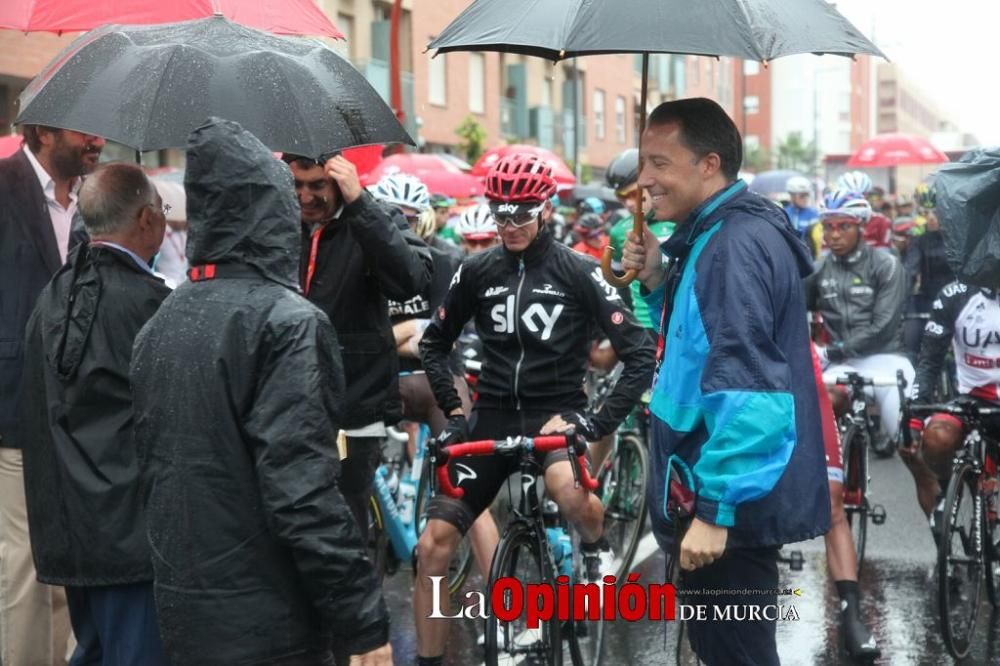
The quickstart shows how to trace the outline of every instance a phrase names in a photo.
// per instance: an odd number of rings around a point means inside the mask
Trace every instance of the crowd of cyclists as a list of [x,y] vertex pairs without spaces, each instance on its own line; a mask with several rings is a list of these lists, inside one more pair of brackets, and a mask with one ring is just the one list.
[[[606,179],[616,201],[587,197],[568,206],[542,162],[526,156],[505,157],[487,180],[485,201],[460,203],[429,191],[414,176],[391,175],[370,189],[377,199],[401,208],[413,230],[432,247],[435,279],[419,297],[389,305],[402,371],[400,383],[406,420],[427,423],[441,443],[563,431],[571,426],[591,442],[592,456],[600,460],[615,429],[637,404],[648,383],[660,321],[639,296],[639,281],[619,291],[603,280],[597,262],[609,246],[614,270],[621,271],[621,251],[636,211],[639,165],[637,149],[622,152],[607,168]],[[933,184],[921,184],[912,195],[888,196],[862,171],[844,173],[820,195],[814,181],[798,176],[788,179],[785,195],[774,200],[816,259],[816,272],[804,282],[812,326],[831,497],[832,527],[826,538],[828,569],[841,600],[841,631],[848,654],[864,660],[879,656],[879,648],[860,616],[856,553],[844,512],[841,444],[835,419],[849,410],[846,391],[832,379],[854,372],[876,380],[869,396],[891,454],[899,437],[901,396],[894,379],[901,370],[913,401],[930,402],[948,387],[947,363],[953,363],[956,398],[1000,402],[1000,308],[995,291],[957,283],[945,259]],[[421,664],[438,664],[447,641],[447,623],[430,621],[430,576],[443,575],[461,537],[468,533],[485,581],[499,530],[487,508],[511,470],[480,457],[467,460],[458,482],[468,490],[462,501],[438,495],[431,503],[428,523],[418,546],[414,610]],[[952,457],[960,446],[963,424],[951,415],[936,415],[923,423],[910,423],[913,445],[900,447],[900,457],[914,477],[917,499],[935,535]],[[574,487],[565,455],[549,454],[544,464],[547,489],[566,517],[581,531],[588,580],[599,581],[614,557],[601,533],[601,502]],[[601,412],[589,413],[583,389],[585,373],[608,373],[621,361],[626,368]],[[475,406],[471,404],[462,364],[464,347],[471,346],[483,363]],[[661,243],[672,234],[676,220],[657,220],[647,212],[645,222]],[[644,192],[644,212],[650,209],[649,194]]]

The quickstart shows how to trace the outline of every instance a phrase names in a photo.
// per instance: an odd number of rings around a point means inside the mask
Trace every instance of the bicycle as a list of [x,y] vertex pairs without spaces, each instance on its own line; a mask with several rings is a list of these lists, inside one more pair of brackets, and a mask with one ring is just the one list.
[[[572,434],[535,437],[512,437],[505,440],[486,440],[446,446],[438,450],[435,461],[437,487],[452,497],[461,498],[463,491],[451,484],[448,471],[449,460],[468,455],[494,455],[512,457],[518,459],[522,488],[519,504],[503,531],[491,568],[488,590],[493,590],[499,580],[514,577],[523,584],[536,583],[555,587],[558,578],[569,573],[565,539],[548,525],[538,485],[542,470],[533,453],[567,449],[576,482],[592,492],[598,484],[590,475],[585,461],[586,443]],[[530,663],[563,664],[562,641],[569,640],[572,663],[576,666],[599,664],[603,642],[603,622],[566,622],[565,627],[556,616],[540,620],[538,629],[514,628],[520,618],[502,623],[492,612],[485,623],[486,666],[497,666],[503,657],[504,662],[519,663],[526,658]],[[511,591],[505,591],[503,603],[506,608],[512,607]]]
[[[421,423],[415,454],[411,465],[407,465],[405,447],[409,436],[390,427],[386,442],[391,446],[394,442],[404,447],[401,455],[385,456],[382,464],[376,469],[369,509],[370,513],[369,548],[374,568],[380,581],[387,575],[394,575],[402,562],[410,562],[415,568],[415,551],[418,539],[426,524],[426,507],[430,497],[431,487],[427,480],[430,466],[424,464],[430,438],[430,428]],[[463,539],[450,565],[447,579],[449,594],[454,595],[460,591],[471,570],[473,555],[468,539]]]
[[[649,466],[647,450],[650,395],[648,391],[643,397],[640,404],[615,434],[612,448],[601,464],[595,475],[599,484],[596,492],[604,507],[604,532],[618,560],[615,572],[616,578],[621,580],[629,571],[645,526],[647,514],[646,493]],[[620,375],[623,365],[619,364],[612,372],[598,377],[593,382],[593,389],[590,401],[593,412],[601,405]]]
[[[866,550],[868,521],[875,525],[883,525],[886,519],[886,513],[883,505],[870,503],[870,494],[869,454],[879,426],[871,414],[866,389],[890,384],[865,377],[855,372],[834,378],[833,384],[847,388],[851,409],[838,418],[838,429],[841,437],[843,472],[843,500],[845,515],[851,529],[856,551],[859,576]],[[892,383],[898,387],[902,372],[897,372],[897,381]]]
[[[937,564],[938,582],[938,603],[942,630],[949,652],[957,659],[964,658],[969,652],[978,617],[984,578],[989,601],[994,608],[1000,607],[1000,521],[997,517],[997,468],[1000,461],[1000,443],[984,434],[983,417],[1000,414],[1000,407],[987,407],[970,400],[943,404],[903,404],[907,425],[911,415],[929,415],[942,412],[955,415],[965,423],[967,432],[961,448],[955,455],[945,497],[941,519]],[[907,427],[901,441],[908,447],[913,442]],[[969,603],[967,608],[962,608],[963,600]]]

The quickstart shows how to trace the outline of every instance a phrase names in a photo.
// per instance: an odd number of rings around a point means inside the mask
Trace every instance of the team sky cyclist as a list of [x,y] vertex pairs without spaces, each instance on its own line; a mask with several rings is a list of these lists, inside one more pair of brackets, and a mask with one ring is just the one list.
[[[917,403],[928,403],[936,400],[946,355],[950,347],[954,352],[959,400],[974,400],[989,406],[1000,405],[1000,295],[997,290],[973,286],[957,281],[943,287],[932,304],[931,319],[927,322],[921,347],[916,378],[912,391],[912,400]],[[920,507],[928,517],[935,540],[939,540],[940,512],[954,456],[961,446],[965,424],[955,416],[946,413],[932,415],[925,424],[916,418],[909,424],[914,434],[912,447],[900,449],[900,455],[913,475]],[[993,437],[1000,437],[1000,416],[987,416],[984,423]],[[995,494],[990,510],[997,510]]]
[[[806,279],[807,306],[809,310],[822,316],[823,326],[830,340],[825,350],[827,373],[841,375],[854,371],[868,377],[894,380],[897,370],[903,370],[908,383],[912,383],[914,375],[912,364],[903,354],[902,319],[907,297],[907,278],[899,261],[891,252],[879,251],[867,245],[862,232],[872,213],[870,203],[859,193],[839,190],[827,196],[821,218],[824,240],[831,252],[821,260],[815,273]],[[899,394],[894,384],[874,387],[874,397],[880,409],[882,429],[889,440],[895,440],[898,432]],[[831,394],[836,413],[846,412],[844,393],[836,391]]]
[[[613,287],[604,282],[598,263],[554,242],[546,223],[552,212],[551,198],[556,186],[549,166],[533,155],[511,154],[496,162],[486,179],[486,192],[503,244],[464,260],[421,342],[424,365],[440,406],[449,416],[448,441],[487,439],[561,432],[571,429],[591,441],[615,430],[650,384],[654,360],[654,348]],[[461,460],[453,467],[454,483],[466,492],[461,501],[439,495],[430,501],[427,525],[418,544],[418,567],[414,598],[419,664],[441,664],[449,623],[445,620],[430,620],[432,592],[429,576],[444,576],[462,533],[492,501],[506,478],[516,470],[502,460],[478,457]],[[575,486],[571,467],[564,451],[544,456],[546,490],[580,534],[587,580],[596,581],[612,569],[613,556],[603,536],[603,508],[598,498]],[[483,344],[483,367],[478,386],[478,398],[468,425],[449,375],[448,356],[465,323],[472,318]],[[602,329],[625,364],[621,377],[599,413],[588,415],[582,386],[594,325]]]

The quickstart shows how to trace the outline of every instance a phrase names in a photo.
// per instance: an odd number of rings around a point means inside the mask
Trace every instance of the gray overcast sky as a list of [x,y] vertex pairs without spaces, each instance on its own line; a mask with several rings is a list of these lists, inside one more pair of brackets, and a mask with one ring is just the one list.
[[1000,75],[997,71],[1000,60],[1000,4],[997,0],[841,0],[836,3],[839,10],[860,29],[871,36],[890,59],[902,68],[907,78],[913,82],[964,131],[973,132],[983,144],[1000,144]]

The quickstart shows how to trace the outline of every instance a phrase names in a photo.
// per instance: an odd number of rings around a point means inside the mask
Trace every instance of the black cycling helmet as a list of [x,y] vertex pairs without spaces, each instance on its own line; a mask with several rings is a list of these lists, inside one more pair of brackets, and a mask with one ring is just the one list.
[[594,237],[599,235],[603,232],[604,226],[604,222],[600,215],[593,213],[585,213],[576,220],[575,227],[576,231],[581,235],[587,237]]
[[609,165],[606,172],[606,183],[613,189],[617,191],[621,190],[630,186],[637,182],[639,169],[639,154],[638,149],[632,148],[620,153]]

